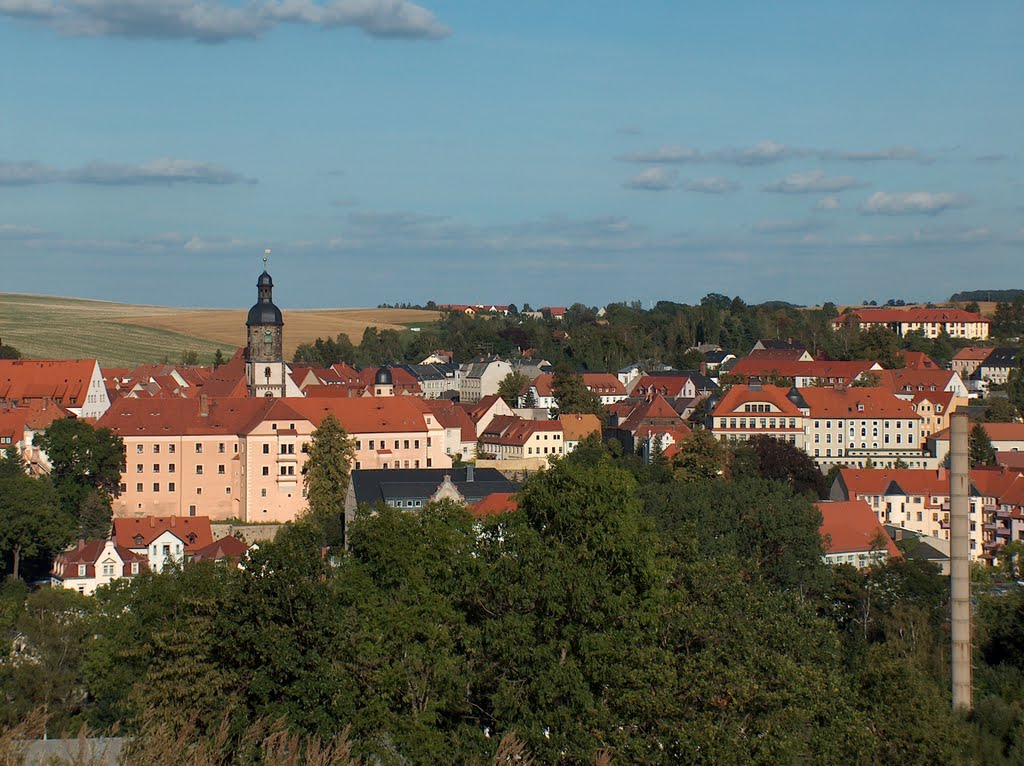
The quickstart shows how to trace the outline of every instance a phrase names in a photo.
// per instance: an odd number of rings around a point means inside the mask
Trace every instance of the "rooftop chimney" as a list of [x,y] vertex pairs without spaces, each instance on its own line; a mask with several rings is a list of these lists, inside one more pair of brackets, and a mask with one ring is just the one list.
[[209,413],[209,406],[208,397],[205,393],[201,393],[199,398],[200,416],[203,417],[208,417]]

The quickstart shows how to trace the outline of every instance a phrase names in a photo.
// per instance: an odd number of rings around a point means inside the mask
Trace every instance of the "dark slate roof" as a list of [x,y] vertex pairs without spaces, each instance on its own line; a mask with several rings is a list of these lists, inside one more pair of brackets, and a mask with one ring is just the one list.
[[712,351],[705,353],[704,357],[706,362],[714,364],[723,362],[726,358],[731,355],[729,352],[720,350],[718,351]]
[[917,544],[904,551],[904,555],[908,558],[919,559],[924,559],[930,561],[941,561],[948,560],[949,556],[940,550],[936,548],[924,539],[918,538]]
[[1011,367],[1015,365],[1015,361],[1019,352],[1018,349],[1012,348],[1001,347],[993,349],[981,366],[986,368],[997,367]]
[[402,368],[409,372],[412,376],[421,381],[453,379],[460,367],[456,364],[450,363],[448,364],[403,365]]
[[754,346],[760,345],[760,348],[767,350],[804,350],[803,344],[798,341],[777,339],[759,339]]
[[419,499],[426,500],[433,496],[444,480],[445,476],[449,476],[452,482],[469,503],[496,492],[516,492],[520,485],[507,479],[494,468],[474,468],[471,481],[468,477],[469,468],[430,468],[421,469],[352,470],[351,481],[357,504],[375,504],[379,501]]

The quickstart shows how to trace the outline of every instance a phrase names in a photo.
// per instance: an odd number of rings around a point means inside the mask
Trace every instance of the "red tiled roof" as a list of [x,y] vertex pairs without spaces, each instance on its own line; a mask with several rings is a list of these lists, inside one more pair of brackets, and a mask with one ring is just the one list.
[[652,398],[639,403],[632,409],[624,420],[620,420],[620,428],[634,433],[642,426],[647,425],[661,427],[668,427],[685,426],[684,420],[659,392]]
[[763,360],[747,357],[738,361],[728,373],[746,378],[776,376],[787,378],[807,377],[828,380],[838,379],[847,382],[852,382],[860,375],[869,371],[875,364],[875,362],[858,360],[852,361],[810,361],[806,362],[779,360]]
[[246,379],[244,353],[244,349],[239,349],[229,360],[212,371],[209,377],[203,385],[203,393],[210,397],[248,397],[248,384]]
[[233,536],[226,536],[192,553],[192,561],[208,560],[219,561],[223,560],[238,561],[247,553],[249,548],[246,543]]
[[876,372],[878,376],[880,386],[894,391],[901,390],[911,391],[920,389],[942,391],[958,373],[949,370],[937,369],[905,369],[884,370]]
[[[1024,423],[1011,422],[1007,423],[1001,422],[981,422],[982,426],[988,435],[990,440],[994,442],[1017,441],[1024,441]],[[949,441],[951,429],[947,428],[933,434],[930,438],[937,440]],[[971,428],[976,424],[972,423]]]
[[970,346],[960,349],[953,357],[953,361],[976,361],[983,362],[991,353],[993,349],[988,347],[978,347]]
[[493,493],[487,496],[467,507],[474,517],[479,518],[498,515],[504,513],[518,510],[518,505],[514,493]]
[[826,552],[835,554],[842,553],[868,552],[876,549],[874,542],[884,538],[884,547],[890,557],[900,558],[901,554],[868,504],[860,499],[850,501],[826,501],[815,503],[822,514],[821,534]]
[[861,308],[840,316],[834,319],[832,323],[841,324],[847,317],[855,317],[864,323],[937,323],[954,322],[975,323],[979,322],[989,324],[990,320],[978,314],[954,308],[943,308],[933,309],[921,308],[899,309],[875,308]]
[[921,419],[910,402],[899,398],[889,390],[876,387],[853,387],[845,389],[819,388],[800,388],[800,394],[809,407],[810,418],[880,418]]
[[632,390],[634,396],[648,396],[653,393],[672,398],[683,397],[686,386],[691,380],[687,375],[661,375],[657,376],[643,375],[634,384]]
[[902,350],[898,352],[904,361],[905,369],[918,370],[931,370],[940,369],[938,364],[923,352],[918,352],[906,350]]
[[512,416],[499,415],[494,417],[481,436],[482,440],[489,444],[497,444],[515,446],[522,446],[535,434],[539,432],[562,432],[562,426],[558,421],[546,420],[548,421],[526,420]]
[[[186,553],[190,555],[197,551],[210,545],[213,541],[209,518],[202,516],[188,517],[170,517],[113,518],[113,532],[118,545],[125,548],[139,548],[147,545],[168,530],[184,542]],[[135,538],[141,538],[141,542],[137,542]]]
[[294,411],[317,427],[328,413],[332,413],[349,434],[380,433],[425,432],[427,428],[422,407],[417,397],[403,396],[402,397],[332,398],[292,398],[276,401],[286,402]]
[[447,429],[454,428],[460,428],[461,439],[464,442],[476,442],[476,429],[473,421],[465,409],[447,400],[418,400],[420,405],[427,411],[433,414],[441,426]]
[[808,351],[802,349],[754,349],[748,354],[746,358],[761,362],[770,361],[798,361]]
[[20,400],[47,398],[58,400],[65,406],[81,407],[87,403],[88,389],[98,364],[95,359],[63,360],[19,360],[0,360],[0,400]]
[[600,419],[596,415],[590,414],[560,414],[558,418],[563,430],[563,440],[568,441],[579,441],[594,433],[600,434],[602,428]]
[[[77,546],[67,549],[56,557],[52,570],[53,574],[63,579],[79,579],[77,566],[86,565],[86,572],[83,579],[91,579],[96,577],[96,566],[108,540],[79,540]],[[148,568],[148,559],[123,546],[115,545],[115,550],[122,561],[122,571],[119,576],[132,576],[131,569],[131,563],[139,564],[139,571]]]
[[[581,377],[585,386],[594,393],[606,396],[615,395],[626,396],[626,389],[616,376],[609,373],[583,373]],[[524,388],[524,392],[531,385],[536,388],[538,397],[549,397],[553,396],[552,384],[554,375],[550,373],[545,373],[540,375]]]
[[[727,415],[740,410],[744,405],[754,403],[769,403],[775,406],[782,415],[798,417],[803,417],[802,411],[787,397],[789,389],[769,384],[765,384],[752,389],[749,385],[733,385],[723,396],[714,409],[713,416]],[[800,389],[802,393],[808,389]],[[811,389],[815,390],[828,390],[826,389]]]

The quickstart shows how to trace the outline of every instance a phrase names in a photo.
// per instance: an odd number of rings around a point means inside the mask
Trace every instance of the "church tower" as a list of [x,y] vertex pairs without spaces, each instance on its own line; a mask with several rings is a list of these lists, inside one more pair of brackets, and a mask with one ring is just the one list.
[[257,280],[258,301],[249,311],[247,321],[247,342],[245,354],[247,384],[250,397],[284,397],[287,391],[287,368],[284,361],[282,340],[283,324],[282,313],[272,300],[273,281],[266,269],[267,258],[264,258],[264,270]]

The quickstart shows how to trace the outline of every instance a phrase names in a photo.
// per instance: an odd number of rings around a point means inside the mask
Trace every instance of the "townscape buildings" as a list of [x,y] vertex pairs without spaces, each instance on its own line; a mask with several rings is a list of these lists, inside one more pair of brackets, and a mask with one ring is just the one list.
[[[946,370],[921,353],[901,352],[901,369],[885,369],[875,360],[836,361],[818,357],[792,340],[762,339],[740,359],[716,346],[698,347],[705,360],[699,369],[675,370],[652,361],[639,361],[614,372],[583,372],[581,382],[602,404],[606,416],[559,413],[552,366],[528,353],[515,360],[486,356],[460,361],[439,349],[416,364],[356,368],[342,362],[326,368],[288,363],[284,357],[284,314],[273,301],[273,280],[266,270],[257,278],[257,300],[247,314],[244,347],[220,366],[143,365],[133,369],[101,368],[95,360],[0,361],[0,448],[14,448],[34,474],[49,471],[48,459],[34,438],[58,418],[82,417],[121,436],[126,450],[111,539],[79,542],[54,562],[54,582],[87,593],[110,581],[188,559],[241,559],[247,546],[233,536],[214,541],[210,523],[278,524],[295,519],[306,507],[303,475],[310,439],[326,416],[334,416],[351,436],[355,450],[346,515],[364,502],[413,509],[446,497],[489,513],[512,507],[521,477],[569,453],[594,433],[649,461],[676,456],[694,428],[705,428],[719,440],[737,443],[768,435],[807,453],[823,472],[839,468],[830,503],[822,503],[828,560],[865,566],[879,556],[897,555],[877,532],[882,528],[932,541],[937,551],[948,538],[948,476],[944,475],[951,413],[968,406],[991,386],[1004,385],[1017,362],[1017,350],[976,345],[962,348]],[[985,424],[1003,467],[972,475],[972,556],[990,562],[1001,544],[1024,536],[1024,424]],[[987,341],[989,320],[957,309],[859,309],[836,317],[833,328],[883,326],[895,332]],[[514,371],[528,381],[509,403],[498,395],[499,386]],[[510,315],[515,307],[495,305],[441,307],[469,314]],[[568,314],[564,307],[543,307],[538,314],[558,321]]]

